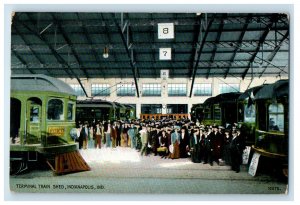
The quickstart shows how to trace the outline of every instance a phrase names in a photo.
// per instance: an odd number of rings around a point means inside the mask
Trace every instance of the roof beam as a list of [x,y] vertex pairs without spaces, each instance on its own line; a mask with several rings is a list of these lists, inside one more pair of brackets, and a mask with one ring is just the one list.
[[[131,48],[138,50],[146,50],[144,49],[152,50],[156,50],[162,47],[168,46],[175,49],[182,49],[189,50],[194,48],[197,49],[197,43],[195,44],[192,42],[177,42],[172,44],[163,42],[154,42],[149,41],[147,42],[139,42],[131,43]],[[77,43],[72,45],[77,51],[84,51],[92,49],[96,50],[101,49],[107,45],[107,43],[94,43],[91,45],[84,43]],[[44,44],[38,43],[28,43],[27,45],[21,44],[17,44],[12,41],[12,48],[20,50],[26,50],[30,49],[29,46],[35,50],[43,51],[45,48]],[[237,47],[238,45],[237,41],[219,41],[219,48],[228,48]],[[244,40],[242,45],[247,45],[247,49],[253,49],[248,52],[254,52],[257,46],[257,41],[250,41]],[[118,51],[119,50],[124,50],[123,43],[115,43],[109,45],[110,50]],[[265,40],[265,44],[273,48],[275,44],[275,40]],[[208,41],[204,44],[209,48],[214,47],[215,43],[216,42]],[[217,49],[216,53],[224,52],[231,53],[234,51],[218,51]],[[55,44],[59,47],[66,46],[66,44],[59,43],[61,44]],[[273,49],[264,48],[264,51],[272,51]],[[237,50],[237,52],[244,52],[241,50]],[[288,44],[288,41],[283,41],[287,44]],[[211,51],[202,51],[207,52],[211,53]],[[85,53],[81,52],[79,53]]]
[[116,17],[114,19],[115,23],[117,26],[117,28],[121,37],[129,59],[130,64],[134,78],[135,84],[137,95],[138,98],[139,96],[139,92],[137,80],[136,73],[137,68],[135,66],[129,50],[125,36],[123,35],[121,26],[118,23]]
[[288,30],[282,39],[281,39],[279,43],[274,49],[272,53],[268,56],[267,61],[268,61],[266,65],[262,67],[264,67],[264,69],[259,76],[259,78],[262,77],[262,76],[266,70],[268,66],[273,60],[275,56],[280,49],[281,46],[283,42],[289,35],[289,31]]
[[[26,45],[28,45],[29,42],[26,40],[22,33],[21,34],[17,27],[13,24],[12,25],[12,26],[15,30],[18,35],[19,35]],[[45,64],[45,61],[39,57],[35,51],[29,46],[28,47],[31,52],[39,62],[41,64]],[[50,73],[48,69],[46,69],[48,73]],[[16,53],[15,51],[14,53]]]
[[[16,32],[21,38],[23,42],[24,40],[24,42],[27,46],[29,43],[25,38],[23,34],[21,34],[18,28],[13,24],[12,26],[16,31]],[[30,51],[39,62],[40,64],[44,64],[45,63],[37,54],[29,45],[28,47]]]
[[229,67],[228,67],[226,72],[224,76],[224,80],[226,78],[233,63],[236,55],[237,54],[239,49],[242,44],[244,36],[247,30],[247,28],[249,24],[252,17],[252,14],[249,14],[244,25],[240,36],[238,40],[237,46],[235,46],[235,49],[231,58],[230,61],[231,62]]
[[[130,23],[127,21],[125,21],[129,23],[126,24],[127,30],[127,43],[128,41],[127,45],[130,50],[131,54],[131,57],[133,64],[136,65],[137,61],[136,63],[136,53],[133,46],[133,34],[132,30],[130,26]],[[140,74],[139,71],[136,66],[135,67],[135,70],[138,78],[140,78]]]
[[[106,24],[104,27],[105,34],[108,40],[108,44],[104,44],[106,45],[103,47],[108,47],[108,45],[110,50],[111,47],[109,45],[111,44],[112,40],[109,34],[108,30],[108,26]],[[104,20],[103,15],[101,12],[100,14],[102,22],[105,22],[105,18]],[[123,73],[121,69],[119,69],[119,73],[122,79],[123,76]],[[114,51],[113,53],[112,51],[112,54],[115,60],[117,60],[117,58]],[[113,14],[112,17],[113,18],[114,18]]]
[[25,59],[22,58],[16,51],[12,50],[12,53],[17,57],[15,58],[19,58],[18,59],[26,68],[31,74],[36,74],[36,72],[34,72],[30,67],[29,69],[28,64],[25,60]]
[[275,21],[277,20],[277,15],[275,14],[273,14],[271,18],[271,22],[267,25],[267,27],[264,32],[260,38],[258,45],[255,52],[252,56],[248,64],[248,68],[246,68],[242,76],[242,79],[244,79],[248,72],[251,66],[251,65],[254,61],[259,51],[261,46],[264,42],[270,30],[270,29]]
[[[189,77],[188,73],[178,73],[180,74],[175,74],[174,78],[187,78]],[[107,73],[107,78],[118,78],[118,74],[116,73]],[[276,77],[280,76],[278,75],[280,74],[271,72],[273,73],[266,72],[265,74],[269,76]],[[54,77],[63,78],[68,78],[68,76],[66,75],[56,74],[51,75]],[[223,73],[211,73],[211,76],[217,77],[221,77],[225,74]],[[143,76],[145,76],[145,78],[152,78],[152,74],[147,73],[143,73]],[[95,73],[94,76],[96,78],[103,78],[102,74],[100,73]],[[243,73],[236,73],[236,75],[240,76]],[[21,73],[17,73],[17,72],[14,74],[23,74]]]
[[190,77],[191,78],[193,74],[193,71],[194,65],[197,59],[197,49],[199,45],[201,36],[201,25],[202,27],[201,20],[201,15],[199,15],[198,17],[197,15],[196,21],[199,23],[195,25],[194,37],[192,45],[192,52],[190,60],[190,63],[188,69],[189,69]]
[[[100,63],[101,61],[98,54],[97,53],[97,52],[93,46],[93,43],[90,37],[85,25],[83,23],[82,28],[82,29],[87,40],[89,45],[90,45],[92,52],[93,55],[97,62],[98,62],[100,68]],[[80,21],[80,18],[77,12],[77,17]],[[105,79],[105,72],[103,72],[103,76]]]
[[[104,71],[104,68],[119,67],[124,68],[128,67],[130,68],[128,61],[121,61],[114,62],[116,61],[102,62],[100,63],[100,67],[99,69],[99,64],[95,61],[83,61],[83,63],[87,64],[88,68],[90,68]],[[174,62],[166,61],[161,61],[156,63],[157,70],[158,69],[167,69],[172,66],[177,67],[181,67],[188,70],[189,61],[182,61],[178,60],[180,61],[172,61]],[[230,65],[230,61],[214,61],[214,63],[212,63],[208,60],[203,61],[199,62],[198,68],[199,67],[203,67],[201,68],[206,69],[209,67],[213,68],[219,66],[221,70],[221,68],[231,68],[229,67]],[[52,67],[56,67],[62,69],[63,69],[64,64],[54,63],[46,63],[42,65],[38,63],[34,62],[27,63],[28,67],[41,67],[45,68]],[[248,64],[249,60],[242,60],[238,61],[235,61],[231,66],[233,68],[241,67],[246,68]],[[136,62],[135,66],[142,67],[146,67],[153,68],[153,64],[152,61],[140,61]],[[280,69],[282,69],[277,66],[281,66],[286,65],[285,61],[276,60],[275,62],[268,64],[268,67],[271,67]],[[17,68],[19,67],[18,63],[20,61],[16,62],[12,62],[11,67],[12,68]],[[77,62],[75,61],[68,62],[73,65],[73,68],[79,68],[76,66]],[[27,55],[26,56],[22,54],[22,56],[25,60]],[[275,67],[274,63],[277,64]]]
[[[51,52],[57,60],[60,63],[64,65],[66,65],[66,62],[64,60],[56,51],[47,41],[43,36],[44,35],[41,35],[36,31],[32,29],[26,24],[25,24],[22,22],[20,22],[22,25],[23,26],[35,36],[41,40],[51,51]],[[66,71],[68,74],[70,78],[72,78],[71,75],[70,71],[66,69]],[[15,20],[18,21],[18,18],[16,17],[15,16]],[[32,20],[32,24],[35,25],[33,21]],[[28,14],[27,16],[30,18],[30,17]]]
[[200,47],[197,53],[198,53],[197,61],[196,61],[193,71],[192,82],[190,92],[190,96],[188,97],[191,97],[192,96],[194,83],[197,70],[200,59],[201,54],[207,37],[210,26],[211,28],[212,23],[214,20],[215,15],[213,15],[209,22],[207,26],[202,40],[201,43]]
[[[33,70],[31,71],[44,69],[44,67],[46,67],[53,70],[54,71],[58,71],[62,70],[61,68],[56,66],[46,65],[43,67],[38,66],[40,65],[34,66],[36,65],[28,65],[28,69],[29,69]],[[152,65],[148,65],[150,66],[139,67],[139,68],[142,73],[144,69],[145,70],[147,71],[152,68]],[[174,70],[178,71],[185,70],[187,69],[182,69],[182,66],[178,65],[173,65]],[[210,68],[212,69],[225,70],[228,66],[221,67],[215,66],[214,66]],[[235,66],[237,67],[232,67],[233,71],[234,70],[244,69],[248,67],[246,66]],[[97,70],[97,67],[91,67],[86,70],[88,70],[92,72],[98,71],[100,72],[104,72],[102,71]],[[12,70],[19,70],[25,67],[23,65],[19,65],[12,68]],[[109,69],[110,71],[119,69],[119,66],[113,66],[109,67]],[[278,66],[278,68],[285,69],[286,67],[286,65],[280,65],[282,66]],[[129,69],[132,67],[128,66],[126,67],[123,68],[125,69]],[[258,66],[253,66],[253,68],[261,68]],[[268,68],[275,68],[272,66],[268,66]],[[282,70],[283,73],[288,74],[287,72],[284,72],[284,70]],[[118,72],[114,71],[115,72],[118,74]],[[239,73],[243,73],[242,71]],[[223,74],[224,76],[224,72],[222,72]],[[179,72],[174,72],[177,73]],[[235,77],[237,77],[236,75]],[[276,73],[277,75],[277,72]]]
[[[185,26],[186,25],[190,25],[192,26],[198,23],[194,21],[194,15],[193,17],[181,18],[174,20],[174,18],[155,18],[154,16],[154,19],[150,21],[146,18],[131,18],[130,21],[132,26],[135,27],[142,27],[154,25],[158,23],[165,22],[174,22],[175,26],[177,25],[181,25]],[[87,19],[78,21],[76,20],[61,20],[62,25],[65,27],[71,27],[80,26],[85,23],[87,27],[93,26],[92,27],[98,26],[96,27],[101,27],[105,26],[114,27],[117,25],[112,19],[105,19],[105,21],[99,21],[98,19],[94,18],[92,19]],[[243,24],[240,22],[244,22],[247,17],[245,16],[231,16],[227,18],[226,24]],[[257,18],[265,19],[264,21],[268,23],[269,19],[267,15],[254,14],[251,20],[251,23],[255,24],[256,23],[257,25]],[[278,18],[282,19],[283,23],[281,24],[283,24],[288,21],[287,16],[288,15],[283,14],[278,16],[280,17]],[[52,22],[49,20],[40,20],[40,24],[44,24],[48,25]],[[215,19],[220,19],[223,17],[216,16]],[[28,23],[28,20],[24,20],[23,19],[24,23]],[[120,25],[123,26],[125,25]]]
[[89,77],[83,65],[82,64],[80,59],[73,46],[73,44],[67,34],[62,27],[60,23],[57,19],[53,13],[51,13],[51,15],[55,23],[58,27],[58,28],[60,31],[63,37],[71,49],[72,52],[79,65],[79,67],[83,72],[85,74],[86,78],[90,78]]
[[[67,73],[68,73],[69,78],[73,78],[71,76],[72,73],[76,78],[83,90],[87,98],[88,96],[80,80],[77,75],[68,64],[56,51],[48,42],[43,36],[44,35],[39,35],[39,33],[38,32],[33,30],[25,24],[22,23],[23,26],[37,37],[48,46],[48,47],[51,51],[53,55],[54,55],[58,62],[66,66],[67,66],[68,69],[64,68],[66,72]],[[31,18],[30,15],[27,14],[28,18],[32,19]],[[32,24],[35,25],[33,21],[32,20]],[[19,19],[17,18],[15,17],[15,19]]]
[[[235,32],[241,32],[241,29],[233,28],[224,28],[223,32],[226,33],[226,32],[230,33]],[[188,28],[183,30],[179,33],[185,34],[183,33],[190,33],[195,32],[195,29],[192,29]],[[90,35],[100,35],[105,34],[105,30],[104,32],[98,31],[94,32],[93,30],[93,32],[89,32]],[[278,26],[277,24],[277,30],[281,30],[283,31],[288,29],[290,27],[286,26]],[[263,31],[259,28],[248,28],[247,31],[252,31],[254,32]],[[146,34],[150,32],[142,31],[135,31],[135,33],[140,34]],[[76,31],[72,33],[78,35],[82,35],[85,33],[80,31]],[[212,33],[218,32],[218,29],[213,28],[209,31]],[[91,26],[86,26],[85,23],[82,23],[82,25],[78,25],[78,27],[82,27],[83,25],[87,28],[88,27],[93,27]],[[115,31],[111,31],[110,34],[117,34],[119,33]],[[63,25],[63,21],[60,21],[62,25],[63,28],[70,28]],[[276,29],[272,27],[270,31],[276,31]],[[190,26],[200,26],[197,24],[193,25]],[[281,32],[278,32],[279,35],[282,35]],[[29,33],[23,33],[26,34],[31,34]],[[148,26],[153,26],[152,24]],[[124,26],[126,27],[126,23]],[[26,23],[28,23],[27,20]],[[131,27],[133,27],[132,24]],[[16,23],[18,23],[17,21]],[[12,34],[14,34],[13,32]]]
[[[155,77],[157,77],[157,79],[160,75],[161,74],[157,72],[158,70],[156,67],[156,60],[155,56],[156,52],[152,52],[153,65],[154,69]],[[156,41],[156,37],[155,34],[156,34],[155,30],[156,26],[154,24],[152,27],[152,41],[154,45]],[[153,13],[151,13],[151,19],[153,22]]]
[[[221,18],[221,22],[219,26],[217,35],[216,40],[214,46],[214,47],[210,60],[211,63],[215,62],[214,61],[217,49],[217,45],[219,44],[221,35],[224,27],[224,20],[227,16],[227,14],[225,14],[221,16],[223,16],[222,20]],[[206,79],[208,79],[210,72],[210,68],[208,68],[208,73],[207,71]]]

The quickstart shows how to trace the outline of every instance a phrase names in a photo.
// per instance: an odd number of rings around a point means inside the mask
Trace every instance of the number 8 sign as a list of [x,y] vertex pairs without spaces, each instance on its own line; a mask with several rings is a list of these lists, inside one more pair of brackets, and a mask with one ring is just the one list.
[[172,23],[158,23],[158,39],[173,39],[174,37],[174,24]]

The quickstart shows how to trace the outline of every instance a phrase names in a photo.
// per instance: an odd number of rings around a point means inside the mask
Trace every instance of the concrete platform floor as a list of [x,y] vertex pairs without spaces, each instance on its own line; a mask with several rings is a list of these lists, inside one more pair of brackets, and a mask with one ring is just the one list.
[[[81,172],[58,176],[54,176],[51,171],[32,171],[28,173],[16,176],[11,176],[10,181],[11,189],[20,192],[50,192],[95,193],[128,193],[181,194],[286,194],[287,184],[279,181],[269,176],[263,175],[253,177],[249,174],[244,166],[239,174],[231,170],[229,166],[223,166],[204,164],[192,163],[190,158],[184,159],[162,159],[161,157],[152,155],[148,156],[141,156],[139,152],[130,148],[116,147],[118,148],[108,148],[80,150],[81,155],[91,167],[91,171]],[[32,185],[31,188],[19,188],[23,185]]]

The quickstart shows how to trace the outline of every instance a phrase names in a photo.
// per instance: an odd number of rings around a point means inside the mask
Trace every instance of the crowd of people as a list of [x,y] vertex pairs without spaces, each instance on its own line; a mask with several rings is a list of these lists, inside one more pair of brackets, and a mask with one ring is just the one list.
[[179,120],[165,119],[157,121],[153,120],[142,121],[140,120],[122,121],[98,121],[89,125],[89,122],[79,123],[77,136],[77,140],[79,144],[79,149],[88,149],[95,148],[100,149],[104,146],[110,148],[114,148],[118,146],[123,147],[128,147],[138,150],[142,156],[154,155],[166,159],[171,159],[186,158],[190,157],[192,162],[197,163],[210,164],[212,167],[214,160],[218,165],[223,164],[230,165],[235,172],[239,172],[242,161],[242,155],[245,147],[244,138],[236,124],[225,128],[221,126],[213,125],[204,125],[197,122],[195,123],[187,119]]

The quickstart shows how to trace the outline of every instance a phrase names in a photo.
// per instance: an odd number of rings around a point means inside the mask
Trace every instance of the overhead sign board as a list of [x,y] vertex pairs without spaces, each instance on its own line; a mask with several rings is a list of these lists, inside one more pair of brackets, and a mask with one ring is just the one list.
[[163,80],[166,80],[169,76],[169,70],[161,70],[160,75]]
[[171,48],[160,48],[159,51],[159,59],[162,60],[171,60]]
[[174,37],[174,23],[158,23],[158,39],[173,39]]

